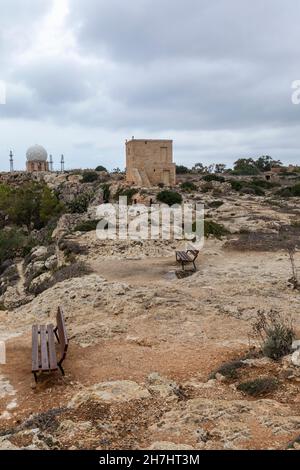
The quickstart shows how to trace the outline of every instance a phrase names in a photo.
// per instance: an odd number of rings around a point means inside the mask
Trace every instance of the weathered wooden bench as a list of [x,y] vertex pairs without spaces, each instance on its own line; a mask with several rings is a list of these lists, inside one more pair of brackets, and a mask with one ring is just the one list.
[[176,251],[176,261],[182,264],[182,269],[185,270],[185,265],[191,263],[193,264],[195,272],[197,269],[195,262],[199,254],[199,250],[194,250],[190,249],[192,250],[182,251]]
[[[33,325],[32,330],[32,372],[37,383],[37,374],[44,372],[53,372],[59,369],[64,376],[64,371],[62,364],[66,356],[68,345],[68,339],[66,331],[63,309],[59,306],[56,318],[57,324],[55,328],[53,324],[45,325]],[[56,347],[55,336],[58,343],[58,351],[56,351]]]

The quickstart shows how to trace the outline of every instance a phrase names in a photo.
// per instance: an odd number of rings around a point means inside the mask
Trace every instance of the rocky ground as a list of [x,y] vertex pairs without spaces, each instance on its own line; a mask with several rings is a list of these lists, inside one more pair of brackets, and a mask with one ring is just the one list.
[[[178,280],[174,252],[177,245],[173,242],[100,242],[93,233],[72,233],[69,239],[83,248],[76,254],[76,261],[88,265],[89,271],[79,276],[57,282],[40,293],[27,294],[26,287],[30,280],[53,274],[63,260],[61,249],[53,252],[40,248],[11,269],[12,281],[5,300],[9,304],[0,311],[0,339],[6,340],[7,364],[0,367],[0,449],[55,449],[283,449],[300,447],[300,368],[292,363],[289,355],[276,362],[260,355],[251,336],[253,323],[259,310],[275,309],[294,318],[296,334],[300,339],[299,292],[290,287],[291,268],[287,252],[278,246],[270,251],[269,246],[244,245],[241,250],[236,242],[243,233],[265,233],[278,237],[279,228],[297,222],[299,215],[298,202],[294,200],[281,207],[263,198],[247,195],[238,198],[228,193],[221,195],[222,203],[219,207],[211,206],[216,197],[206,193],[202,198],[209,215],[222,224],[231,232],[228,240],[208,239],[197,261],[198,272]],[[40,377],[38,384],[34,384],[31,375],[31,327],[33,323],[54,321],[58,304],[64,307],[70,346],[65,364],[66,376],[62,377],[57,373]],[[276,386],[257,396],[250,396],[240,389],[240,384],[259,378],[276,380]],[[223,366],[231,363],[229,375]],[[300,264],[300,256],[296,254],[296,264]]]

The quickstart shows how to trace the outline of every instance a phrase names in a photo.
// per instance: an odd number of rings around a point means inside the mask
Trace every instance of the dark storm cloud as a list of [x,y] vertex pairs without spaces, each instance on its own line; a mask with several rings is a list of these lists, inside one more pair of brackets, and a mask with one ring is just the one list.
[[[300,78],[299,48],[300,44],[300,29],[298,25],[300,1],[293,0],[146,0],[69,0],[69,13],[60,31],[59,48],[44,46],[39,50],[39,33],[54,2],[39,0],[6,1],[0,16],[0,78],[7,79],[9,100],[6,107],[0,107],[0,118],[17,119],[50,122],[57,127],[76,126],[74,142],[91,142],[90,148],[97,148],[98,142],[84,135],[100,129],[108,134],[170,137],[177,141],[178,158],[187,162],[202,159],[233,160],[242,154],[253,153],[271,153],[278,158],[292,158],[294,162],[300,154],[297,136],[300,130],[300,107],[291,104],[291,82]],[[73,37],[70,43],[66,42],[65,32]],[[51,26],[47,34],[57,37]],[[74,144],[79,153],[83,148]],[[106,141],[101,147],[110,146]],[[80,127],[82,134],[77,136]]]

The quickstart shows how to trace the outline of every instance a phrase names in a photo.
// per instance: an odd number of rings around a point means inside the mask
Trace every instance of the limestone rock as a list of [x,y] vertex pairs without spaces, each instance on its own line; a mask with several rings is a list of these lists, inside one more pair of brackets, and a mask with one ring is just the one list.
[[127,380],[119,381],[99,383],[80,392],[73,397],[68,406],[72,408],[78,408],[82,404],[91,401],[98,403],[105,402],[105,403],[122,402],[138,399],[149,398],[150,396],[148,391],[135,382]]
[[300,366],[300,350],[295,351],[292,355],[291,358],[291,360],[292,364],[296,366]]

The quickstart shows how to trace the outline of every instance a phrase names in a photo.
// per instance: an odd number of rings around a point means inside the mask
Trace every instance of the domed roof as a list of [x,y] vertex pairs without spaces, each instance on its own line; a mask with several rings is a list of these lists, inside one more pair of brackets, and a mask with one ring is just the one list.
[[48,156],[47,152],[44,147],[43,147],[39,145],[34,145],[27,150],[26,155],[27,161],[47,161]]

